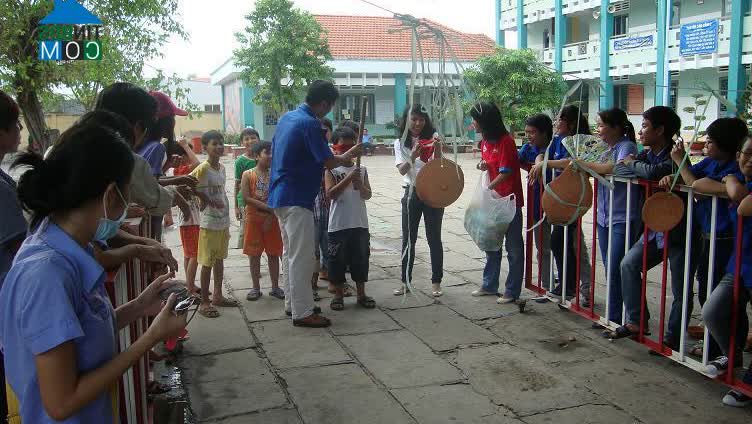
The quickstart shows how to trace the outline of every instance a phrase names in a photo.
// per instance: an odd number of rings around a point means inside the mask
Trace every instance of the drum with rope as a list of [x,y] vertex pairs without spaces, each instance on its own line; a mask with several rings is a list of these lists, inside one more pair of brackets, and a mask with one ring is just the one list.
[[451,160],[442,158],[438,158],[429,162],[421,169],[416,178],[415,188],[418,196],[423,202],[429,206],[436,208],[444,208],[454,203],[460,196],[464,187],[464,175],[461,167]]

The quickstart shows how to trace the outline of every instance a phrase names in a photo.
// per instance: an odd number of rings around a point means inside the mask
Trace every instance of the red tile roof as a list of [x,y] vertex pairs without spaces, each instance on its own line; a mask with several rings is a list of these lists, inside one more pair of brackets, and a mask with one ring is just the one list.
[[[334,59],[386,59],[411,60],[411,31],[406,29],[398,32],[389,31],[395,29],[402,28],[401,21],[393,17],[353,16],[313,15],[328,34],[329,48]],[[451,47],[459,60],[474,61],[482,56],[492,54],[495,48],[495,42],[485,35],[463,33],[427,19],[421,19],[426,23],[443,31]],[[427,39],[421,39],[421,45],[424,58],[439,59],[439,51],[436,40],[432,37]]]

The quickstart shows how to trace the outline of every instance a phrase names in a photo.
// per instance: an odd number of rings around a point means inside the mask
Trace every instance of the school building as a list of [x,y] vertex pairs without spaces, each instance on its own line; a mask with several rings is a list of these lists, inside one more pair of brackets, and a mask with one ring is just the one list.
[[[401,22],[391,17],[313,15],[326,32],[332,60],[327,63],[334,69],[335,82],[340,92],[340,97],[329,117],[336,123],[346,119],[359,120],[360,97],[367,95],[369,99],[366,113],[366,127],[371,135],[389,137],[395,133],[393,127],[396,117],[401,115],[407,103],[412,64],[411,41],[411,31],[401,26]],[[224,130],[236,134],[248,126],[257,129],[263,139],[271,139],[278,119],[277,114],[252,101],[256,90],[240,79],[240,69],[229,59],[211,74],[212,83],[221,86]],[[494,53],[495,41],[484,35],[463,33],[433,22],[426,21],[443,32],[456,55],[458,66],[469,67],[480,57]],[[440,52],[433,40],[423,39],[421,45],[427,74],[439,74]],[[416,78],[415,101],[431,105],[432,98],[421,99],[420,93],[424,78]],[[457,69],[451,61],[447,59],[445,72],[458,84]],[[426,95],[430,97],[433,90],[431,78],[426,77]],[[420,76],[421,67],[419,62],[417,71]],[[445,128],[445,134],[451,129]]]
[[[628,111],[633,122],[639,125],[641,112],[655,105],[673,106],[680,115],[684,126],[693,124],[695,114],[683,109],[695,106],[697,94],[707,98],[708,92],[705,87],[718,91],[734,104],[747,84],[752,56],[752,20],[749,0],[495,0],[496,42],[504,46],[505,34],[517,32],[517,48],[529,48],[538,52],[542,61],[561,73],[572,85],[581,80],[587,90],[583,91],[584,108],[592,113],[600,109],[616,106]],[[727,106],[711,97],[701,129],[715,119],[728,113]]]

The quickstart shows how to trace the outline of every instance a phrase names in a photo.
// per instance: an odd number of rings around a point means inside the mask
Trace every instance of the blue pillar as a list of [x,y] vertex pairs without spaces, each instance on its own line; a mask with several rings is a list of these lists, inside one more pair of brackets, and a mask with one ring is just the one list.
[[567,19],[563,12],[563,0],[555,0],[555,11],[554,24],[555,28],[554,35],[554,67],[556,71],[561,73],[563,70],[563,47],[566,42],[567,36]]
[[[741,62],[742,50],[742,40],[744,15],[748,8],[748,0],[732,1],[732,7],[730,33],[729,68],[728,69],[728,93],[727,98],[732,104],[737,104],[741,95],[741,90],[745,89],[746,79],[745,69]],[[729,115],[734,115],[733,111],[729,110]]]
[[220,107],[222,115],[222,129],[224,133],[226,131],[225,112],[225,85],[221,85],[221,105]]
[[670,104],[669,94],[670,80],[670,73],[667,67],[668,64],[666,60],[668,54],[667,47],[667,40],[669,28],[666,23],[670,22],[672,10],[669,0],[658,0],[657,5],[657,35],[656,76],[655,99],[655,105],[660,106],[665,106]]
[[252,127],[256,128],[255,121],[255,115],[253,99],[255,95],[255,90],[250,87],[243,87],[241,100],[243,107],[242,111],[243,121],[243,128]]
[[527,30],[526,26],[524,22],[524,0],[517,0],[517,34],[518,38],[517,45],[518,49],[523,49],[527,48],[527,44],[528,39],[527,34]]
[[494,0],[495,8],[495,35],[496,43],[503,48],[505,45],[505,34],[501,27],[501,0]]
[[613,33],[613,16],[608,12],[609,0],[601,0],[600,31],[601,48],[600,51],[600,93],[599,104],[601,110],[613,107],[613,82],[609,74],[610,60],[609,62],[610,46],[610,38]]
[[407,97],[406,74],[395,74],[394,77],[395,81],[394,96],[394,113],[399,116],[401,116],[406,106]]

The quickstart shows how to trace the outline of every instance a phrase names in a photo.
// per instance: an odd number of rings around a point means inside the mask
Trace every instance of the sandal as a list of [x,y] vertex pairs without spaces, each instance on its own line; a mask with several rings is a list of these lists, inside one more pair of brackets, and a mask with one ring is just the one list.
[[342,311],[344,308],[344,300],[341,298],[335,298],[331,300],[330,304],[330,308],[334,311]]
[[440,284],[433,284],[432,287],[432,296],[435,297],[440,297],[444,294],[442,293]]
[[251,289],[248,293],[246,297],[247,301],[257,301],[262,295],[262,293],[260,289]]
[[278,287],[277,287],[275,288],[274,288],[268,293],[269,295],[278,299],[284,300],[285,296],[284,290]]
[[[638,328],[633,330],[630,325],[626,325],[615,328],[617,330],[607,330],[602,333],[603,337],[608,339],[613,340],[634,336],[639,330]],[[646,337],[651,335],[650,331],[646,328],[643,333]]]
[[314,302],[317,302],[322,300],[321,296],[319,295],[317,290],[313,290],[313,298]]
[[234,299],[224,298],[224,297],[219,300],[220,301],[213,300],[211,304],[214,306],[223,307],[235,307],[239,306],[239,303]]
[[374,299],[368,296],[363,296],[363,297],[357,299],[357,304],[367,309],[374,309],[376,305]]
[[212,306],[207,306],[205,307],[199,307],[198,312],[201,315],[207,318],[217,318],[220,316],[219,311]]
[[[352,297],[354,294],[353,289],[349,284],[345,284],[343,294],[344,292],[344,297]],[[336,294],[336,291],[333,289],[328,289],[327,291],[331,294]]]
[[703,355],[703,343],[697,343],[690,348],[688,352],[689,355],[697,357],[702,357]]
[[320,328],[329,327],[331,324],[330,320],[320,315],[316,314],[313,314],[301,319],[293,320],[293,325],[299,327],[316,328]]

